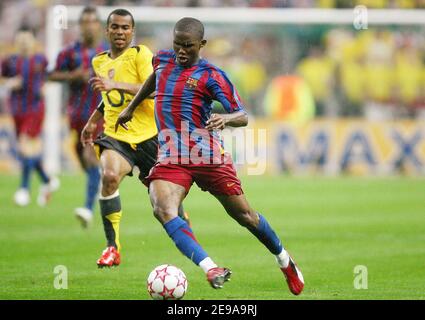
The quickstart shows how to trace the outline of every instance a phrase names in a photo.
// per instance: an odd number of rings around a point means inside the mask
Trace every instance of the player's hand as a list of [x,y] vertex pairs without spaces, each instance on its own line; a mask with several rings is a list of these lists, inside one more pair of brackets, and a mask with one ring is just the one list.
[[9,88],[9,90],[17,90],[22,89],[23,81],[22,77],[20,76],[17,76],[7,79],[6,83],[5,83],[7,88]]
[[205,129],[210,130],[221,130],[225,127],[227,122],[225,116],[221,114],[219,114],[213,113],[209,119],[207,120]]
[[88,145],[93,146],[93,135],[96,131],[97,127],[97,125],[96,123],[88,122],[84,127],[81,133],[80,141],[84,147]]
[[133,114],[134,111],[127,107],[121,112],[116,122],[115,127],[115,132],[117,131],[119,126],[121,125],[125,130],[128,130],[127,122],[131,121]]
[[85,82],[89,81],[90,77],[90,70],[86,69],[84,69],[81,67],[79,67],[71,72],[70,74],[71,78],[71,81],[78,81]]
[[98,76],[94,77],[92,77],[89,81],[89,82],[91,86],[94,91],[109,91],[115,89],[115,82],[109,79]]

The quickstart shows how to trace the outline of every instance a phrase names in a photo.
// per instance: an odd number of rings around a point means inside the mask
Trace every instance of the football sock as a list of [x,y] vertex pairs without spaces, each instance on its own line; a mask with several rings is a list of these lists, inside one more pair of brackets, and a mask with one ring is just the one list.
[[36,170],[40,177],[43,183],[44,184],[45,184],[49,183],[50,179],[43,168],[42,164],[42,160],[41,157],[35,157],[37,158],[33,158],[34,168]]
[[210,269],[214,268],[218,267],[217,266],[212,260],[210,257],[207,257],[199,263],[199,265],[203,270],[206,274]]
[[278,238],[276,234],[268,223],[266,219],[260,214],[258,214],[259,218],[259,225],[255,228],[248,228],[248,230],[260,240],[267,248],[272,254],[277,255],[281,253],[283,248],[279,238]]
[[118,189],[114,194],[104,197],[101,194],[99,197],[100,210],[104,227],[104,231],[106,236],[107,242],[107,246],[114,246],[118,252],[120,251],[119,232],[119,226],[122,214],[121,210],[121,206],[119,193]]
[[276,260],[280,267],[282,268],[286,268],[288,266],[289,262],[289,256],[288,252],[284,249],[282,249],[282,252],[280,254],[276,255]]
[[185,256],[191,260],[197,265],[203,260],[208,257],[207,253],[203,249],[197,241],[191,229],[185,221],[181,217],[177,216],[163,225],[164,228],[177,247]]
[[89,168],[86,170],[87,177],[86,194],[86,198],[85,207],[91,211],[93,211],[93,209],[97,195],[99,190],[100,176],[100,172],[98,166],[94,166]]
[[29,189],[30,178],[32,170],[34,166],[34,162],[33,159],[24,157],[22,157],[21,160],[21,175],[22,173],[21,179],[21,183],[20,187],[25,189]]

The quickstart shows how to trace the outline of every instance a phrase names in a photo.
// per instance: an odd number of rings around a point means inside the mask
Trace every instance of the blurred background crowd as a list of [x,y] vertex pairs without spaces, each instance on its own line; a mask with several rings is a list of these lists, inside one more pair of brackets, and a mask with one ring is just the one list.
[[[232,26],[232,32],[228,33],[228,25],[208,24],[206,38],[209,42],[203,54],[213,63],[224,68],[236,84],[250,113],[254,115],[279,117],[276,104],[280,99],[287,104],[291,102],[296,105],[285,108],[297,108],[295,100],[298,96],[309,102],[317,117],[365,117],[369,119],[425,118],[425,26],[396,26],[392,25],[376,27],[371,26],[365,30],[355,30],[352,25],[303,25],[301,20],[299,25],[263,25],[243,24]],[[404,9],[425,8],[425,0],[398,0],[340,1],[336,0],[300,1],[278,0],[146,0],[124,1],[103,0],[89,1],[67,0],[58,1],[40,0],[29,0],[13,1],[3,0],[0,5],[0,26],[7,31],[0,34],[0,59],[14,51],[12,43],[15,32],[23,23],[35,30],[42,52],[46,41],[45,22],[48,7],[55,4],[72,5],[112,5],[213,7],[226,6],[249,7],[270,7],[285,8],[289,7],[314,8],[352,8],[359,3],[370,8],[399,8]],[[137,42],[146,43],[153,51],[170,46],[170,30],[171,24],[161,23],[154,26],[149,23],[137,22]],[[64,45],[78,38],[78,27],[72,24],[64,34]],[[3,91],[0,112],[6,112],[5,95]]]

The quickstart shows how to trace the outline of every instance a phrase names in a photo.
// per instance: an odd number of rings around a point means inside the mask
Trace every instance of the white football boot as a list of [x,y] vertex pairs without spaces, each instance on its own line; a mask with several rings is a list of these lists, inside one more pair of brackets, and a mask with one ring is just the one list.
[[76,218],[80,221],[82,227],[84,228],[88,228],[91,224],[93,219],[93,215],[92,211],[87,208],[83,207],[79,207],[74,210]]
[[52,177],[49,182],[49,183],[41,185],[38,196],[37,201],[38,205],[42,207],[46,206],[51,197],[51,195],[53,192],[58,190],[60,186],[60,182],[58,178],[56,177]]
[[27,206],[30,202],[30,194],[28,189],[24,188],[21,188],[17,190],[14,195],[14,202],[19,206]]

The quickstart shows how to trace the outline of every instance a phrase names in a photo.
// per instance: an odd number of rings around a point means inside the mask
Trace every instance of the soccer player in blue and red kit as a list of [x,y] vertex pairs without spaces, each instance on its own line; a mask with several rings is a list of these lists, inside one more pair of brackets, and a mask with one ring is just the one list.
[[[98,160],[92,146],[87,146],[83,147],[79,138],[83,129],[89,118],[101,101],[101,95],[93,90],[88,82],[90,78],[94,76],[91,65],[91,61],[93,57],[109,48],[108,44],[102,40],[102,33],[101,22],[96,9],[89,6],[83,9],[79,19],[79,26],[81,34],[81,39],[70,45],[60,52],[57,58],[55,70],[49,75],[49,79],[55,81],[63,81],[68,83],[70,91],[67,112],[69,119],[70,127],[79,161],[87,175],[86,198],[84,206],[75,209],[75,215],[81,222],[83,227],[87,227],[91,223],[93,216],[93,210],[99,189],[100,179],[99,165]],[[97,131],[94,135],[98,135],[102,130],[103,123],[99,121]]]
[[30,179],[32,171],[36,171],[40,176],[42,183],[37,200],[38,204],[42,206],[46,205],[52,192],[58,188],[59,182],[56,178],[50,178],[43,168],[42,161],[42,143],[41,136],[45,110],[43,94],[43,86],[46,80],[47,72],[47,60],[44,55],[36,52],[36,40],[33,33],[30,29],[23,27],[18,32],[16,36],[16,48],[18,53],[10,56],[5,59],[2,64],[2,76],[10,90],[9,104],[12,117],[14,121],[18,145],[18,153],[20,158],[22,174],[20,187],[14,195],[14,200],[17,205],[22,206],[27,206],[30,202]]
[[[174,28],[173,51],[159,51],[153,58],[154,71],[126,109],[122,111],[116,123],[116,130],[119,125],[126,127],[126,123],[132,119],[133,112],[142,101],[155,91],[155,117],[159,133],[159,150],[157,162],[146,179],[155,215],[180,251],[203,269],[212,288],[221,288],[225,281],[229,280],[231,273],[230,269],[218,267],[197,241],[191,229],[184,220],[177,216],[178,207],[186,196],[194,181],[203,190],[209,192],[219,200],[229,215],[246,228],[274,255],[292,293],[296,295],[300,294],[304,286],[303,276],[294,261],[283,247],[280,240],[263,215],[251,208],[246,199],[229,154],[224,151],[218,132],[226,126],[238,127],[247,125],[248,118],[236,89],[223,71],[199,56],[200,50],[206,43],[203,24],[194,18],[183,18],[177,22]],[[228,114],[211,114],[213,100],[219,101]]]

